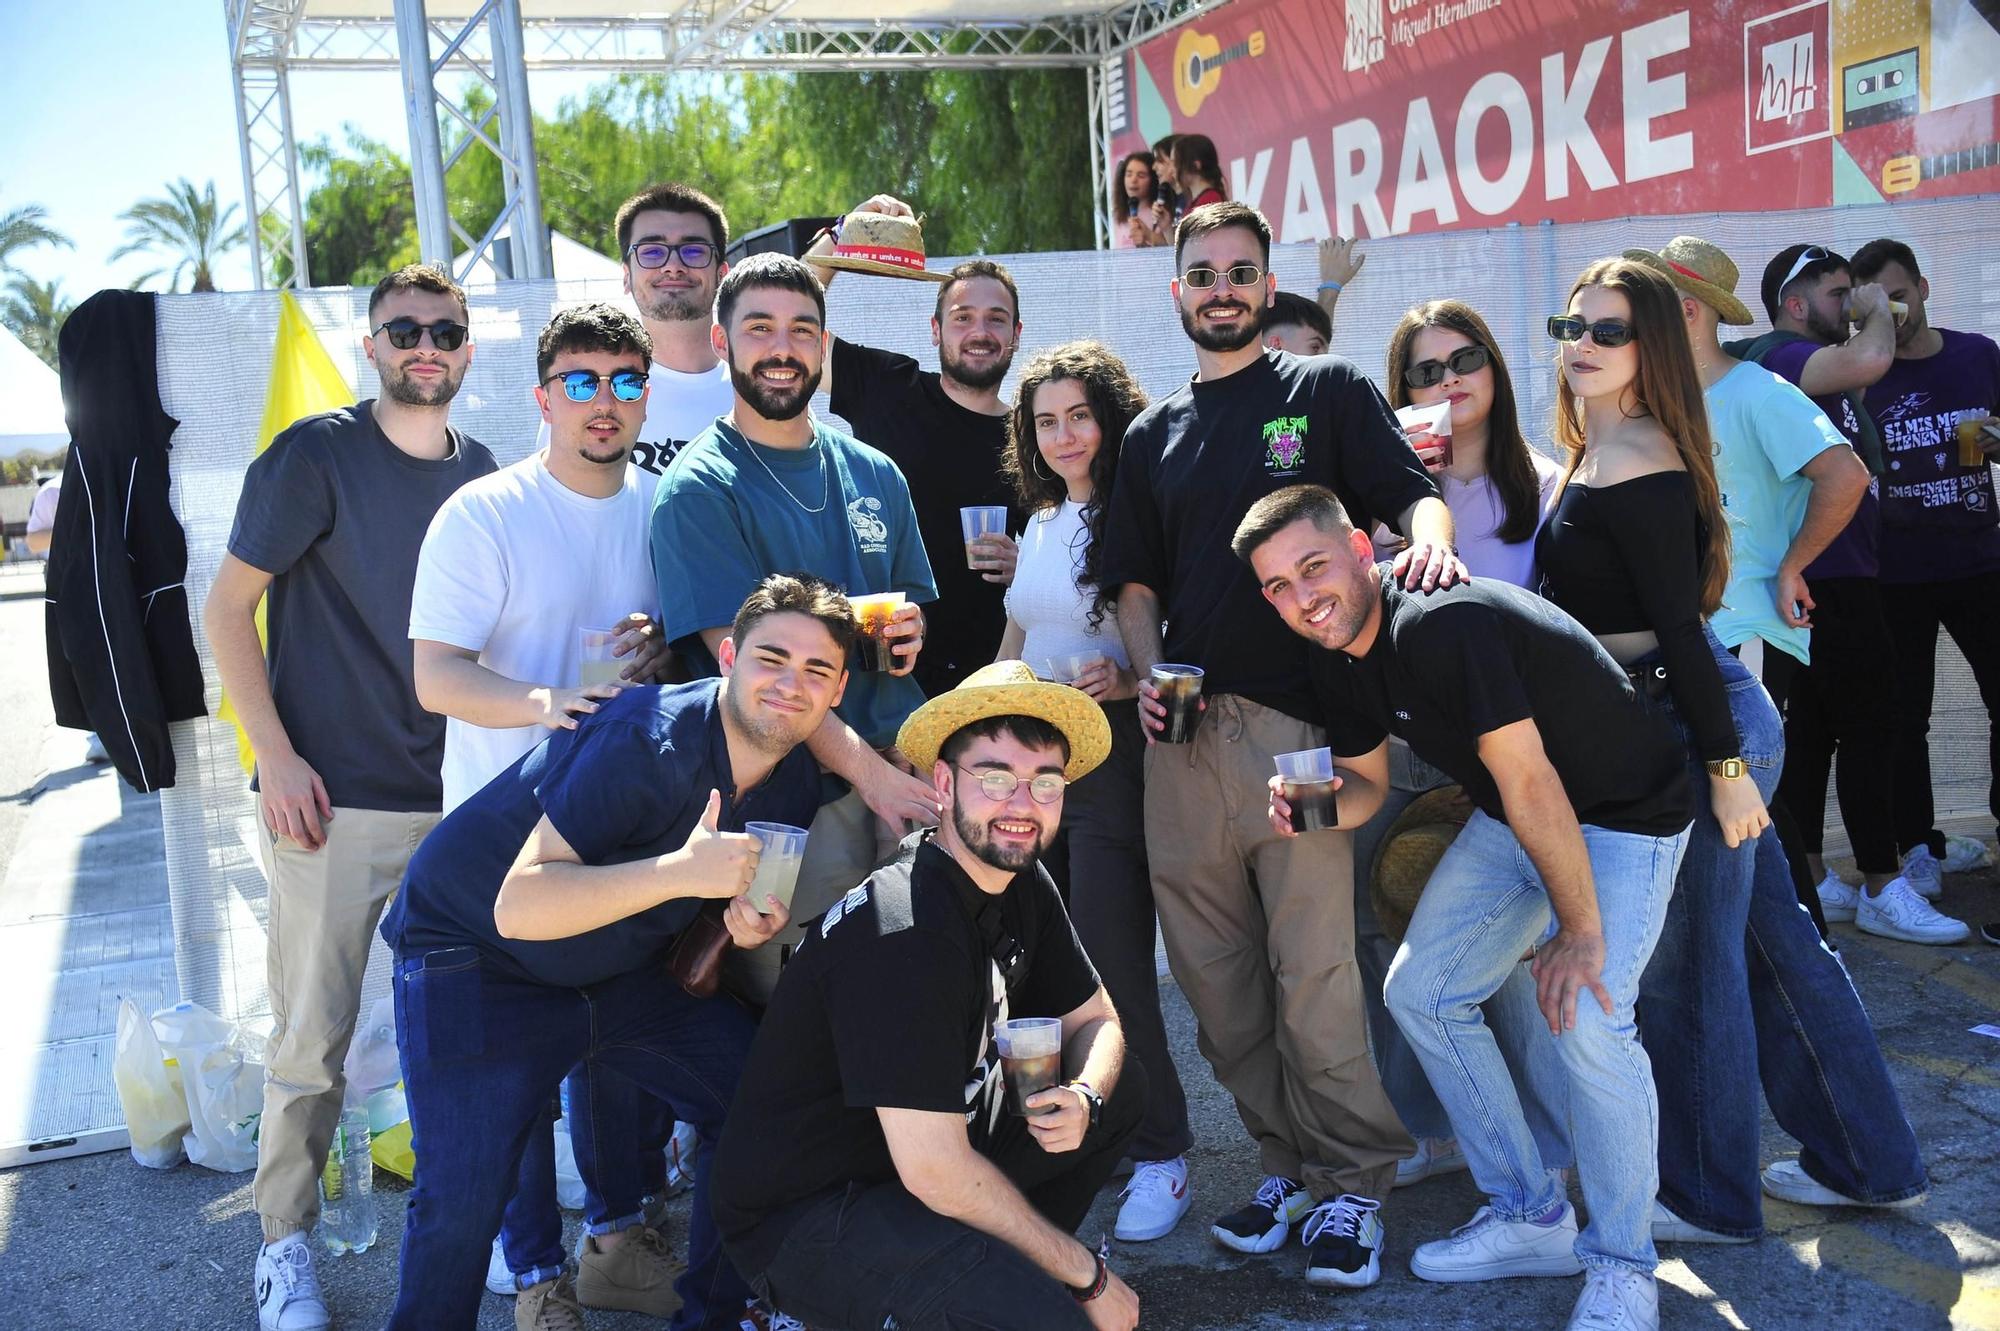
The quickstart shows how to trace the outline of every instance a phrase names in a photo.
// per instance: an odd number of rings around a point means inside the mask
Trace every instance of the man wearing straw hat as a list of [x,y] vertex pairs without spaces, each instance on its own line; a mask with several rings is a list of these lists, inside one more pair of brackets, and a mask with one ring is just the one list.
[[[729,1253],[760,1295],[806,1323],[847,1327],[976,1326],[1003,1331],[1124,1331],[1137,1325],[1139,1301],[1096,1250],[1073,1237],[1142,1118],[1146,1076],[1125,1057],[1120,1022],[1039,858],[1058,831],[1066,786],[1100,765],[1111,746],[1101,707],[1069,686],[1040,682],[1021,661],[988,664],[905,721],[897,744],[932,781],[946,817],[814,921],[768,1007],[715,1158],[715,1210]],[[1022,1019],[1060,1019],[1037,1090],[997,1052]]]

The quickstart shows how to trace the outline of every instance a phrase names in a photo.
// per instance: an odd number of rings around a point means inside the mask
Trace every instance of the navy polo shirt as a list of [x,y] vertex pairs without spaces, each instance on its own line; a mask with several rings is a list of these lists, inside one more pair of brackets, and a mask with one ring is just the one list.
[[453,811],[432,831],[412,858],[401,890],[382,921],[381,936],[400,955],[471,945],[499,972],[524,980],[566,987],[592,985],[657,962],[702,904],[700,898],[671,899],[638,914],[574,937],[551,941],[502,938],[494,923],[494,907],[504,877],[544,814],[587,866],[646,860],[682,848],[699,821],[711,789],[722,792],[721,829],[740,832],[747,821],[776,821],[807,827],[819,805],[818,766],[803,745],[793,748],[758,787],[737,798],[719,708],[720,680],[710,679],[670,688],[627,688],[573,731],[557,731]]

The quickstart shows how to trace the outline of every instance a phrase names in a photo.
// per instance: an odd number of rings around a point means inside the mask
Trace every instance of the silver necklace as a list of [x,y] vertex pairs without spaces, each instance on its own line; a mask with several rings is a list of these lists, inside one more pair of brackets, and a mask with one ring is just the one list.
[[817,508],[808,507],[779,479],[758,452],[757,446],[744,435],[746,448],[777,486],[804,512],[815,515],[823,512],[829,500],[826,457],[824,451],[818,447],[817,440],[811,446],[819,453],[820,471],[822,482],[822,502]]

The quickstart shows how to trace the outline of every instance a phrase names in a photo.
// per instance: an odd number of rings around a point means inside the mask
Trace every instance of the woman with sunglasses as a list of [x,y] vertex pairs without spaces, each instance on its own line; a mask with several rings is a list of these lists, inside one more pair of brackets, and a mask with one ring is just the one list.
[[[1648,1010],[1661,1015],[1646,1028],[1664,1133],[1684,1132],[1701,1114],[1695,1087],[1710,1086],[1711,1068],[1729,1054],[1707,1039],[1712,1005],[1748,1002],[1744,955],[1707,959],[1699,992],[1688,992],[1691,969],[1678,964],[1687,911],[1730,910],[1747,920],[1758,836],[1770,826],[1765,804],[1776,784],[1783,750],[1781,721],[1757,678],[1728,653],[1705,623],[1720,604],[1729,571],[1729,535],[1713,466],[1713,445],[1702,390],[1673,284],[1646,265],[1620,258],[1595,262],[1578,278],[1566,314],[1552,317],[1547,328],[1561,346],[1555,436],[1568,458],[1555,506],[1536,544],[1545,594],[1588,628],[1681,735],[1696,796],[1694,826],[1670,902],[1607,897],[1605,985],[1619,996],[1618,1021],[1632,1022],[1642,975]],[[1715,1185],[1708,1179],[1661,1179],[1657,1142],[1635,1142],[1616,1169],[1644,1185],[1631,1210],[1612,1220],[1621,1246],[1608,1256],[1636,1278],[1606,1287],[1603,1298],[1632,1298],[1640,1284],[1651,1307],[1655,1235],[1678,1237],[1679,1218],[1655,1201],[1656,1191]],[[1662,1036],[1674,1038],[1674,1054],[1663,1053]]]
[[1145,746],[1136,708],[1137,682],[1115,624],[1115,608],[1101,594],[1102,530],[1125,430],[1147,401],[1120,358],[1099,343],[1081,340],[1036,355],[1022,372],[1011,416],[1005,468],[1028,518],[1014,580],[1006,596],[1008,619],[997,659],[1018,659],[1083,691],[1101,703],[1112,731],[1112,753],[1102,766],[1069,786],[1064,811],[1072,920],[1124,1023],[1128,1048],[1146,1067],[1150,1092],[1146,1117],[1130,1148],[1136,1167],[1117,1220],[1116,1237],[1126,1241],[1154,1240],[1169,1233],[1191,1206],[1185,1154],[1191,1143],[1185,1096],[1170,1054],[1160,1006],[1154,948],[1156,925],[1145,839],[1143,768]]

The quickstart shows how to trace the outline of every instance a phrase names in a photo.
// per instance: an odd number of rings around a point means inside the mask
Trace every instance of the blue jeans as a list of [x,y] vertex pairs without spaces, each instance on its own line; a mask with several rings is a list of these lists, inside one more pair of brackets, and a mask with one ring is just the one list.
[[[520,1161],[515,1192],[507,1204],[500,1232],[503,1253],[518,1290],[558,1277],[564,1264],[561,1214],[557,1200],[553,1124],[545,1117],[531,1134]],[[600,1159],[600,1147],[579,1142],[581,1135],[601,1133],[614,1161],[622,1150],[640,1143],[642,1094],[627,1079],[600,1071],[586,1061],[563,1081],[568,1101],[568,1130],[579,1158]],[[585,1187],[584,1228],[591,1236],[611,1233],[642,1223],[644,1178],[630,1169],[613,1168],[585,1173],[579,1168]],[[642,1097],[648,1105],[659,1104],[650,1097]]]
[[[1549,936],[1555,918],[1539,872],[1508,825],[1476,811],[1433,872],[1388,976],[1385,999],[1448,1113],[1475,1180],[1497,1216],[1512,1221],[1543,1213],[1563,1197],[1531,1133],[1509,1069],[1479,1007],[1513,977],[1522,956]],[[1574,1027],[1554,1040],[1566,1086],[1539,1089],[1548,1102],[1568,1105],[1569,1132],[1589,1217],[1575,1248],[1586,1267],[1621,1266],[1650,1275],[1656,1264],[1650,1221],[1657,1180],[1658,1110],[1647,1056],[1637,1037],[1633,1008],[1641,975],[1658,936],[1689,833],[1655,837],[1584,825],[1583,830],[1606,944],[1601,981],[1614,1003],[1609,1016],[1587,992],[1578,1000]]]
[[[517,1185],[519,1163],[532,1135],[545,1131],[548,1104],[567,1071],[588,1059],[593,1073],[617,1074],[657,1096],[711,1141],[719,1133],[755,1030],[749,1014],[730,998],[692,999],[667,976],[664,966],[577,990],[516,980],[486,968],[473,948],[450,948],[396,957],[394,995],[417,1175],[409,1202],[401,1259],[402,1280],[390,1326],[413,1331],[472,1327],[477,1314],[490,1240]],[[705,1153],[696,1171],[687,1271],[675,1285],[684,1302],[670,1324],[677,1331],[733,1329],[749,1290],[721,1250],[707,1200],[711,1158]],[[594,1142],[610,1139],[601,1120],[574,1136],[581,1173],[590,1178],[599,1168]],[[629,1164],[629,1144],[614,1163]]]
[[[1887,1201],[1915,1195],[1926,1186],[1914,1139],[1865,1012],[1843,968],[1827,949],[1799,900],[1775,829],[1733,850],[1726,846],[1708,800],[1709,780],[1691,733],[1669,696],[1658,703],[1681,732],[1699,810],[1659,944],[1642,980],[1638,1013],[1644,1042],[1653,1062],[1662,1115],[1659,1149],[1659,1197],[1676,1215],[1706,1230],[1746,1239],[1761,1234],[1759,1080],[1782,1127],[1802,1143],[1802,1167],[1821,1182],[1859,1200]],[[1778,784],[1785,748],[1782,720],[1759,681],[1711,637],[1744,758],[1761,795],[1770,802]]]

